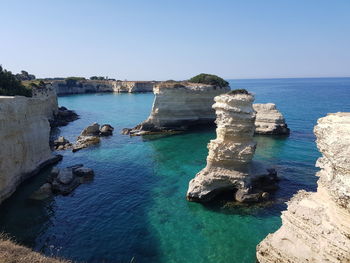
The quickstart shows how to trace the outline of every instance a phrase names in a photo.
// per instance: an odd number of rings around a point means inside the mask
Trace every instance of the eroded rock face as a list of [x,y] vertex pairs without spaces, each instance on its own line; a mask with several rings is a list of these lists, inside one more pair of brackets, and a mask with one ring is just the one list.
[[54,95],[45,93],[42,89],[42,94],[33,96],[33,98],[0,96],[0,139],[1,143],[0,150],[0,203],[14,192],[16,188],[22,181],[38,172],[41,168],[53,162],[59,161],[61,157],[57,157],[52,155],[49,145],[49,140],[50,128],[48,118],[52,116],[57,107],[52,97]]
[[[237,190],[236,195],[236,200],[243,202],[259,201],[268,196],[261,189],[257,190],[252,188],[254,181],[267,174],[266,170],[258,164],[252,164],[251,161],[255,152],[256,144],[253,140],[255,115],[252,105],[254,98],[251,94],[225,94],[215,97],[213,108],[216,110],[217,138],[208,144],[209,153],[207,159],[207,166],[201,171],[190,181],[187,195],[187,199],[191,201],[207,201],[211,199],[218,193],[225,190]],[[276,172],[271,171],[271,176]]]
[[290,131],[287,125],[283,116],[277,109],[275,104],[271,103],[267,103],[265,104],[253,104],[253,107],[256,112],[256,116],[255,125],[256,127],[255,132],[256,134],[277,135],[289,135]]
[[155,86],[157,82],[155,81],[114,81],[113,84],[113,90],[114,92],[123,93],[129,93],[148,92],[152,92],[154,87]]
[[151,113],[147,120],[130,130],[126,130],[129,134],[138,135],[150,134],[160,132],[178,131],[185,130],[192,126],[211,123],[215,120],[215,113],[212,107],[214,101],[214,97],[229,91],[229,87],[219,87],[211,85],[192,83],[163,83],[156,85],[153,90],[155,97]]
[[333,263],[350,262],[350,147],[350,113],[335,113],[319,119],[314,131],[317,138],[317,145],[322,155],[315,164],[322,169],[315,175],[319,176],[317,192],[313,193],[304,191],[299,191],[288,203],[288,209],[282,213],[282,227],[274,233],[267,236],[257,247],[257,257],[260,263],[285,262],[295,263],[304,262],[328,262]]

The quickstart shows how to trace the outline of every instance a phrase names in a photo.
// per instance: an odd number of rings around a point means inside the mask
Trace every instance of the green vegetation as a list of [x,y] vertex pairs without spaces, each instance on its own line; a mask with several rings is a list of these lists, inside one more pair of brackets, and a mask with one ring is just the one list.
[[17,96],[15,95],[30,97],[32,96],[32,91],[28,88],[25,87],[21,82],[21,81],[16,78],[17,77],[10,72],[12,71],[8,71],[4,69],[0,65],[0,95],[5,96]]
[[107,77],[99,76],[93,76],[89,78],[91,79],[89,80],[107,80],[108,78]]
[[222,87],[228,87],[229,85],[229,83],[223,79],[215,75],[208,74],[202,73],[188,80],[189,82],[198,83],[208,84],[217,86]]
[[227,93],[229,95],[244,94],[248,95],[249,94],[250,94],[247,90],[243,89],[234,89],[236,90],[232,90]]
[[30,74],[26,71],[22,70],[21,73],[19,73],[15,75],[17,79],[21,81],[25,81],[34,80],[36,78],[35,75]]

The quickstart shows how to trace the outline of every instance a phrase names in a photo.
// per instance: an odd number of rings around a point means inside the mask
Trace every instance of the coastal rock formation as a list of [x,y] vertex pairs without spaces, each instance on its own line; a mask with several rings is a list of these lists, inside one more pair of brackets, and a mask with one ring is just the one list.
[[112,85],[113,85],[113,91],[115,92],[124,93],[128,93],[147,92],[152,92],[154,87],[157,82],[155,81],[114,81]]
[[113,92],[113,83],[112,81],[104,80],[97,80],[75,79],[69,79],[69,78],[65,80],[57,80],[52,82],[52,85],[56,91],[56,92],[58,96],[62,95],[77,94],[91,93],[108,92]]
[[350,113],[335,113],[319,119],[314,131],[317,138],[317,146],[323,156],[318,159],[316,165],[322,169],[315,175],[319,177],[317,192],[299,191],[288,203],[288,209],[282,213],[282,227],[274,233],[267,236],[257,247],[257,258],[260,263],[285,262],[295,263],[304,262],[329,262],[333,263],[350,262],[350,147]]
[[72,151],[75,152],[84,148],[86,148],[90,146],[90,145],[94,145],[100,143],[100,137],[103,136],[109,136],[113,134],[113,132],[114,128],[110,125],[109,124],[105,124],[101,126],[97,123],[93,123],[93,124],[85,128],[81,133],[73,147]]
[[215,103],[212,107],[216,110],[217,138],[208,144],[209,153],[207,159],[207,166],[201,171],[190,181],[187,196],[188,201],[207,201],[211,199],[220,192],[230,190],[235,191],[235,199],[240,202],[253,202],[262,200],[268,198],[268,193],[264,189],[275,185],[276,177],[276,172],[272,170],[267,172],[259,165],[251,162],[257,144],[253,141],[255,114],[252,104],[254,97],[245,90],[234,91],[215,97]]
[[53,162],[59,161],[61,157],[52,155],[49,145],[49,140],[50,128],[48,120],[48,115],[52,115],[58,105],[44,96],[35,96],[31,98],[27,98],[19,96],[12,97],[0,96],[0,138],[1,142],[0,153],[0,203],[6,198],[10,196],[21,182],[30,176],[36,173],[41,168]]
[[82,163],[70,167],[58,169],[59,168],[53,168],[51,173],[46,183],[42,186],[30,196],[31,199],[40,200],[46,199],[54,194],[67,195],[70,193],[81,184],[91,180],[94,175],[94,171],[90,168],[83,167]]
[[271,103],[265,104],[253,104],[253,107],[256,112],[255,129],[255,134],[280,135],[287,135],[290,131],[287,125],[283,116],[277,109],[275,104]]
[[54,140],[54,149],[57,150],[65,150],[71,148],[73,146],[72,143],[70,143],[67,139],[62,136],[61,136],[59,137],[57,138],[59,139]]
[[215,113],[211,106],[214,102],[214,97],[229,91],[229,87],[221,87],[212,85],[195,83],[183,82],[180,83],[174,82],[169,83],[165,82],[155,86],[153,90],[155,97],[151,113],[147,120],[138,125],[133,129],[125,130],[122,132],[134,135],[141,135],[160,132],[164,132],[185,130],[192,126],[203,124],[213,123],[215,119]]
[[59,107],[57,112],[58,113],[54,115],[54,118],[49,120],[50,121],[50,125],[52,128],[55,127],[65,126],[69,124],[68,123],[76,120],[79,119],[79,115],[74,112],[75,111],[69,110],[65,107]]
[[47,85],[43,87],[38,87],[32,86],[32,94],[33,98],[40,99],[42,103],[41,107],[41,111],[43,115],[47,117],[49,120],[53,119],[55,115],[57,115],[59,111],[58,106],[57,95],[55,89],[51,86],[53,85]]

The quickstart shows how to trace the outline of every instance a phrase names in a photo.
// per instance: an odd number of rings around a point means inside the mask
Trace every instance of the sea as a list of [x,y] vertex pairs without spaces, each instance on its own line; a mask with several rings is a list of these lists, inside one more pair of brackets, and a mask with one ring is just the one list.
[[64,157],[57,167],[65,167],[80,163],[95,170],[93,181],[80,186],[67,196],[57,196],[41,201],[35,201],[27,198],[45,182],[51,168],[46,169],[20,186],[14,195],[0,206],[0,231],[9,234],[18,242],[44,254],[68,259],[78,262],[112,263],[117,262],[162,262],[219,263],[223,262],[254,263],[257,244],[268,234],[277,230],[281,225],[281,212],[287,208],[286,202],[299,190],[316,191],[317,181],[315,163],[320,154],[315,143],[313,129],[318,119],[330,113],[342,111],[350,112],[350,78],[297,78],[293,79],[269,79],[229,80],[232,89],[246,89],[255,95],[255,103],[275,103],[284,116],[291,131],[290,136],[255,136],[257,148],[254,158],[277,170],[280,179],[280,188],[274,193],[272,201],[259,205],[238,205],[227,199],[219,199],[207,204],[189,202],[185,199],[189,181],[206,165],[207,143],[216,136],[214,128],[206,128],[170,136],[131,137],[119,134],[123,128],[135,126],[149,116],[154,97],[153,93],[131,94],[114,94],[110,93],[74,95],[59,97],[59,105],[75,110],[81,118],[60,129],[59,134],[73,142],[83,129],[94,122],[111,124],[115,129],[114,136],[103,138],[99,145],[73,153],[69,150],[60,152]]

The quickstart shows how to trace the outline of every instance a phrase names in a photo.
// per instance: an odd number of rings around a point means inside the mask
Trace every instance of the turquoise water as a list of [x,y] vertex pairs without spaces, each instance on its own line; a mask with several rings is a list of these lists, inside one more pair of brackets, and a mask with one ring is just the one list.
[[225,202],[216,202],[206,205],[186,202],[185,196],[189,180],[204,167],[207,153],[206,145],[215,135],[215,131],[210,129],[160,138],[127,137],[118,133],[122,128],[135,126],[149,115],[154,94],[94,94],[59,97],[59,104],[77,111],[82,118],[61,129],[61,134],[72,141],[91,122],[108,123],[115,127],[115,135],[102,140],[101,145],[73,153],[66,151],[60,167],[81,163],[95,170],[96,175],[91,183],[82,185],[67,197],[58,196],[45,201],[33,201],[26,198],[45,181],[48,171],[44,171],[21,186],[17,192],[0,207],[0,230],[9,233],[22,243],[49,255],[56,255],[83,262],[129,262],[133,258],[138,262],[255,262],[255,247],[268,233],[277,230],[281,223],[280,214],[286,207],[285,203],[298,189],[316,190],[316,181],[314,164],[319,155],[315,145],[312,130],[318,118],[324,116],[327,112],[350,111],[350,78],[328,79],[230,80],[231,88],[245,88],[254,93],[258,102],[274,102],[284,114],[292,132],[289,137],[278,137],[256,136],[258,147],[255,157],[276,168],[281,178],[281,188],[275,195],[276,201],[262,207],[235,207]]

